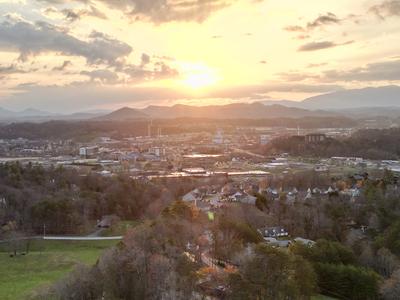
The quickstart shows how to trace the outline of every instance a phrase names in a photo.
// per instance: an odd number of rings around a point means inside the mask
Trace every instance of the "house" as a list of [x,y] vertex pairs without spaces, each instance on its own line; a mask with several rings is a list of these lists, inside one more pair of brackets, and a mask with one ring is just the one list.
[[237,191],[236,193],[228,197],[229,200],[233,202],[238,202],[242,203],[255,205],[257,197],[253,196],[241,191]]
[[[219,208],[224,205],[223,204],[221,201],[221,195],[218,193],[214,194],[210,194],[205,196],[200,202],[196,202],[197,207],[203,210],[205,210],[204,208],[212,209],[215,208]],[[202,204],[205,203],[205,205]]]
[[329,170],[328,166],[320,164],[319,164],[315,166],[314,170],[317,172],[328,172]]
[[206,192],[204,189],[200,188],[197,188],[189,192],[182,197],[182,201],[187,202],[193,202],[197,201],[202,200]]
[[231,196],[233,195],[240,190],[238,185],[233,183],[227,183],[222,187],[221,192],[224,196]]
[[254,196],[248,194],[245,194],[241,197],[240,197],[238,201],[242,203],[248,204],[255,205],[256,203],[257,198]]
[[80,147],[79,150],[79,156],[87,158],[92,157],[97,154],[98,154],[99,150],[100,149],[96,146],[92,146],[90,147]]
[[317,143],[322,142],[326,140],[326,135],[324,134],[315,133],[313,134],[309,134],[305,136],[305,142],[308,143]]
[[310,188],[307,190],[307,193],[304,199],[305,200],[313,198],[312,197],[312,192]]
[[0,198],[0,207],[5,208],[7,207],[7,202],[5,197],[1,197],[3,198]]
[[321,194],[322,190],[321,192],[321,189],[320,189],[316,187],[316,189],[315,187],[312,191],[313,194]]
[[273,189],[269,187],[266,190],[266,192],[267,196],[271,197],[273,199],[278,199],[279,197],[279,193],[277,189]]
[[264,237],[273,237],[271,238],[285,237],[289,235],[287,231],[282,227],[276,226],[278,227],[272,227],[264,228],[266,229],[262,232]]

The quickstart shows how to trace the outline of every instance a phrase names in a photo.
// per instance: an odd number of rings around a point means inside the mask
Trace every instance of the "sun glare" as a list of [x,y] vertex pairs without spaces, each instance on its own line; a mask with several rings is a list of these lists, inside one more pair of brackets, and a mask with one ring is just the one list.
[[197,90],[208,87],[214,85],[218,82],[218,77],[215,72],[215,71],[203,65],[193,64],[191,65],[185,65],[184,68],[182,83],[185,87],[192,89]]
[[217,79],[211,74],[203,73],[194,73],[196,74],[192,74],[188,75],[184,81],[185,85],[193,89],[199,89],[205,87],[211,86],[217,82]]

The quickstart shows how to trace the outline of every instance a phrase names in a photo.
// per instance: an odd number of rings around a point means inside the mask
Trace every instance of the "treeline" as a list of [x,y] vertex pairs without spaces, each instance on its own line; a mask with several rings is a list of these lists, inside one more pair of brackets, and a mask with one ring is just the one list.
[[[7,139],[23,138],[30,139],[51,139],[62,140],[70,139],[80,141],[90,141],[99,136],[109,136],[116,139],[125,137],[138,136],[146,136],[148,133],[148,129],[149,121],[140,120],[136,121],[117,122],[109,121],[78,121],[74,122],[62,121],[52,121],[41,123],[16,123],[0,126],[0,138]],[[184,132],[179,127],[173,124],[163,124],[163,134],[172,134]]]
[[350,137],[343,139],[337,139],[329,138],[322,142],[316,143],[308,143],[296,136],[290,137],[282,137],[274,140],[264,148],[264,153],[269,154],[275,154],[285,152],[295,156],[322,157],[345,156],[356,157],[360,157],[372,159],[398,159],[400,156],[400,129],[396,128],[392,129],[373,129],[359,130]]
[[[21,138],[34,139],[63,139],[90,140],[97,136],[110,136],[114,138],[118,138],[134,136],[146,136],[148,133],[149,120],[137,120],[134,121],[51,121],[40,123],[19,123],[5,124],[0,127],[0,138],[7,139]],[[357,125],[357,121],[351,119],[338,117],[326,117],[324,118],[314,117],[296,119],[292,118],[254,119],[228,119],[224,120],[188,118],[166,119],[153,120],[153,128],[162,127],[162,134],[170,134],[187,133],[204,131],[215,132],[216,128],[230,128],[233,126],[260,126],[297,128],[299,125],[303,128],[322,128],[353,127]]]
[[23,166],[17,163],[0,165],[0,223],[2,227],[0,234],[3,238],[11,232],[15,232],[37,234],[42,233],[44,225],[48,234],[69,234],[80,233],[86,230],[93,230],[96,221],[107,215],[114,215],[125,220],[131,220],[157,216],[162,209],[172,201],[194,187],[193,181],[187,180],[174,181],[161,180],[156,183],[131,179],[129,176],[104,177],[94,173],[82,176],[73,170],[58,168],[45,169],[38,165],[31,165]]

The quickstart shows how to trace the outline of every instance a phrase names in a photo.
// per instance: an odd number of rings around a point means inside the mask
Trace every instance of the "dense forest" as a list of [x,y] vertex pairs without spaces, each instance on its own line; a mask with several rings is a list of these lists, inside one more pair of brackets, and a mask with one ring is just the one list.
[[316,143],[308,143],[296,136],[290,137],[282,137],[274,140],[264,148],[264,153],[269,154],[275,154],[285,152],[295,156],[323,157],[326,158],[337,156],[360,157],[371,159],[398,159],[400,156],[400,128],[394,128],[392,129],[370,129],[360,130],[356,132],[350,137],[342,139],[337,139],[329,138],[322,142]]
[[9,234],[17,232],[35,234],[41,233],[45,225],[47,234],[75,234],[93,230],[96,221],[107,215],[115,215],[124,220],[133,220],[157,216],[163,208],[193,187],[193,183],[189,180],[183,180],[172,182],[160,181],[156,183],[146,181],[134,180],[127,176],[105,177],[93,173],[86,176],[80,175],[75,171],[58,168],[45,169],[37,165],[23,166],[17,163],[0,165],[0,197],[1,201],[0,220],[2,227],[0,234],[3,238]]

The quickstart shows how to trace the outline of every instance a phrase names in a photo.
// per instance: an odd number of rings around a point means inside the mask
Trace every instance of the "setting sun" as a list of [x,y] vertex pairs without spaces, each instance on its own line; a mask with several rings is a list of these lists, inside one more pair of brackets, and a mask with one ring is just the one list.
[[219,80],[219,76],[217,74],[215,70],[201,63],[183,63],[179,66],[182,71],[182,77],[181,84],[187,88],[197,90],[209,87],[216,84]]
[[213,85],[218,81],[216,77],[213,74],[209,73],[195,73],[187,76],[184,80],[184,84],[189,87],[193,89],[199,89],[205,87],[207,87]]

